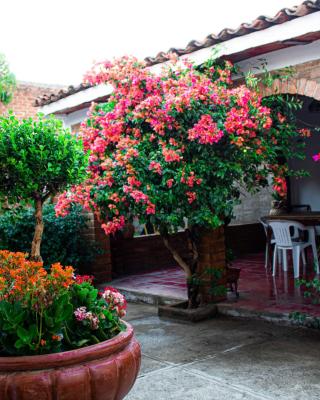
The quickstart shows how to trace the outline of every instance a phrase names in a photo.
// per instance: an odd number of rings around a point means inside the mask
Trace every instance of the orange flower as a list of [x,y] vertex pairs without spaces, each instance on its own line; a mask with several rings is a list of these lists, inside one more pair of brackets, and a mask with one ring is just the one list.
[[74,283],[73,276],[74,269],[69,266],[64,268],[60,263],[53,264],[50,273],[45,270],[41,262],[33,262],[26,259],[27,254],[17,252],[17,253],[10,252],[3,249],[0,253],[0,300],[5,298],[10,301],[20,301],[25,304],[29,304],[30,298],[34,299],[31,306],[38,307],[39,304],[48,304],[52,303],[52,299],[62,291],[60,290],[65,290]]
[[299,130],[300,136],[308,138],[311,137],[311,133],[310,129],[304,128],[300,129]]
[[57,341],[61,341],[62,337],[59,335],[52,335],[52,340]]

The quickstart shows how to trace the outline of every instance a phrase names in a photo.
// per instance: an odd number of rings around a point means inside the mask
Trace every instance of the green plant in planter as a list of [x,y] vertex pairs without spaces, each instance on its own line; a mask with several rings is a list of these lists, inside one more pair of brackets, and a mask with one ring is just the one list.
[[92,277],[84,276],[75,276],[72,266],[62,267],[60,263],[53,264],[48,272],[44,269],[42,263],[27,260],[24,253],[16,253],[0,250],[0,352],[2,356],[8,355],[28,355],[52,353],[85,346],[109,339],[118,334],[125,327],[120,318],[125,315],[126,303],[124,297],[113,288],[107,288],[100,294],[92,285]]
[[0,117],[0,204],[15,204],[20,203],[33,204],[35,211],[35,229],[31,247],[30,258],[34,261],[42,261],[40,249],[43,231],[43,204],[50,197],[65,189],[70,185],[81,181],[84,177],[88,157],[83,152],[82,142],[64,128],[61,121],[52,117],[46,119],[40,115],[35,121],[31,118],[21,121],[12,114],[7,115]]

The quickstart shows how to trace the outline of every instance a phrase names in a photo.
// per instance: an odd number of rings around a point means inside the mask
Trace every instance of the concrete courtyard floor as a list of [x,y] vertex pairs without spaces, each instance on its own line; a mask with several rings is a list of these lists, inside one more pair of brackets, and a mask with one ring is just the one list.
[[264,321],[238,319],[225,316],[195,324],[189,324],[159,319],[157,315],[157,307],[139,304],[129,304],[126,320],[134,326],[136,335],[142,346],[142,365],[138,379],[125,400],[193,400],[284,399],[320,399],[320,332],[301,328],[278,326]]

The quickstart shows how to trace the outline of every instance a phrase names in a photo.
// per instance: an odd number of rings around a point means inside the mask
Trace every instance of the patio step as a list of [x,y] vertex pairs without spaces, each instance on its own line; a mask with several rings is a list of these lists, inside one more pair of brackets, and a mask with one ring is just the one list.
[[126,298],[127,302],[138,303],[142,303],[156,306],[161,305],[168,305],[173,304],[177,302],[186,300],[186,297],[180,296],[179,295],[175,296],[171,296],[166,294],[154,293],[146,291],[141,291],[129,288],[123,287],[121,285],[113,284],[112,282],[112,286],[120,291]]
[[[291,320],[288,312],[274,312],[267,310],[258,310],[252,309],[246,306],[240,306],[231,300],[230,302],[221,303],[217,303],[217,308],[218,314],[232,317],[267,321],[272,323],[289,326],[290,325],[300,325]],[[186,300],[187,298],[180,295],[175,297],[166,295],[131,289],[122,287],[119,285],[112,285],[124,295],[129,303],[139,303],[152,305],[156,307],[163,305],[171,305]],[[302,325],[308,327],[311,320],[309,316]]]
[[274,312],[263,310],[257,310],[251,309],[245,306],[239,306],[235,303],[217,303],[218,309],[218,314],[229,316],[241,318],[256,319],[263,320],[275,323],[288,325],[292,325],[292,321],[289,317],[289,313],[285,312]]
[[[217,306],[219,314],[233,317],[255,319],[262,319],[271,322],[285,324],[292,324],[288,313],[264,311],[259,311],[244,307],[238,306],[235,302],[229,303],[218,303]],[[185,301],[186,297],[179,296],[173,297],[166,295],[154,293],[150,293],[145,291],[140,291],[123,287],[120,285],[112,285],[117,289],[125,296],[127,301],[133,303],[142,303],[155,306],[164,305],[170,305],[181,301]]]

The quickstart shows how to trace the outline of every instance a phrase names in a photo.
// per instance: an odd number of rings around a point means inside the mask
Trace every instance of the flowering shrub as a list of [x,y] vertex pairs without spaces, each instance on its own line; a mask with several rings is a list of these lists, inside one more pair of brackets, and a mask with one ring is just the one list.
[[[92,84],[108,83],[113,85],[114,91],[106,104],[93,104],[87,120],[83,123],[81,136],[86,150],[90,151],[88,177],[84,185],[77,186],[60,196],[56,209],[58,215],[66,215],[71,202],[79,202],[86,208],[94,211],[106,234],[111,234],[122,228],[128,219],[137,216],[141,222],[151,222],[164,237],[184,225],[184,217],[188,219],[189,228],[199,226],[216,228],[232,215],[233,207],[237,202],[242,188],[253,191],[267,184],[270,174],[275,177],[275,191],[279,187],[283,195],[285,190],[283,185],[279,186],[285,170],[284,166],[279,167],[279,156],[287,160],[296,153],[291,139],[300,136],[283,111],[288,101],[279,99],[274,109],[270,108],[255,89],[244,85],[233,87],[231,76],[234,69],[230,62],[215,64],[210,60],[199,68],[188,61],[167,65],[160,74],[155,74],[134,58],[125,57],[112,63],[108,62],[97,64],[85,79]],[[180,257],[176,257],[189,278],[194,272],[195,261],[192,268]]]
[[63,267],[58,263],[52,265],[50,271],[44,269],[42,263],[29,261],[24,253],[13,253],[3,249],[0,253],[0,342],[2,355],[28,355],[62,351],[95,343],[112,337],[121,331],[124,327],[120,319],[124,314],[125,308],[125,300],[115,289],[99,295],[97,290],[92,285],[92,277],[88,276],[80,277],[75,277],[72,266]]
[[126,57],[113,63],[106,62],[96,65],[86,78],[91,84],[110,83],[114,86],[114,91],[107,104],[93,104],[88,118],[82,125],[82,137],[86,150],[90,150],[89,178],[84,185],[76,186],[60,197],[56,210],[58,215],[65,215],[71,202],[79,202],[89,209],[93,209],[99,218],[106,234],[113,233],[124,226],[127,215],[137,215],[142,220],[150,219],[159,228],[182,226],[183,217],[188,216],[189,223],[215,227],[231,214],[241,186],[251,190],[265,184],[270,173],[276,178],[274,188],[284,195],[286,189],[283,183],[284,167],[278,168],[278,156],[292,156],[292,147],[288,142],[294,137],[299,137],[299,133],[293,129],[280,104],[273,110],[265,105],[258,92],[244,85],[236,88],[232,87],[231,74],[234,68],[228,61],[222,66],[210,64],[200,70],[187,60],[183,65],[169,65],[161,74],[155,75],[134,58]]

